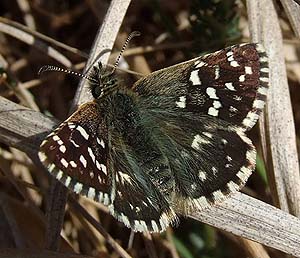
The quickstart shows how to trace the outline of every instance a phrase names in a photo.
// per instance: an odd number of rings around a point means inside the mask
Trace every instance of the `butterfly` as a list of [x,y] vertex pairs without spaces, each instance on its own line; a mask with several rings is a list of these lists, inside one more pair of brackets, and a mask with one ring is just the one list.
[[74,113],[47,136],[40,146],[39,155],[40,160],[52,175],[75,193],[84,195],[107,206],[112,216],[135,231],[163,232],[169,225],[177,225],[179,215],[185,215],[195,209],[204,209],[222,201],[231,194],[241,189],[255,168],[256,151],[251,141],[245,133],[255,125],[263,109],[268,89],[268,58],[261,44],[247,43],[229,47],[152,73],[138,80],[130,87],[119,81],[115,73],[97,62],[88,74],[88,80],[94,100],[80,106]]

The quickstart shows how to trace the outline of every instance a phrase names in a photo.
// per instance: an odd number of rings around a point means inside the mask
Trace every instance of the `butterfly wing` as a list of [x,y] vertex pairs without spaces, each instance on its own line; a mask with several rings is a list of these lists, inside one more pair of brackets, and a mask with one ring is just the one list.
[[133,88],[142,96],[161,96],[162,102],[153,103],[157,108],[166,109],[173,107],[180,112],[184,111],[206,115],[221,119],[247,130],[251,129],[256,122],[263,108],[266,97],[268,85],[268,60],[266,54],[261,45],[257,44],[243,44],[229,47],[223,50],[210,54],[152,73],[136,82]]
[[83,105],[71,116],[56,129],[42,142],[39,153],[39,157],[41,161],[51,174],[53,175],[66,186],[76,193],[80,193],[99,202],[109,205],[112,201],[110,196],[111,190],[111,183],[113,179],[108,166],[107,161],[108,150],[106,142],[107,137],[105,123],[103,123],[102,118],[97,111],[97,106],[95,102],[90,102]]
[[140,97],[139,108],[145,117],[144,119],[158,125],[165,137],[163,141],[165,145],[163,153],[169,161],[175,182],[176,187],[173,198],[170,202],[175,210],[186,213],[192,208],[202,209],[222,200],[231,193],[239,190],[245,183],[255,167],[256,152],[251,140],[243,133],[254,126],[263,108],[268,88],[268,68],[267,57],[261,46],[256,44],[245,44],[233,46],[217,52],[171,67],[155,72],[136,82],[134,88]]

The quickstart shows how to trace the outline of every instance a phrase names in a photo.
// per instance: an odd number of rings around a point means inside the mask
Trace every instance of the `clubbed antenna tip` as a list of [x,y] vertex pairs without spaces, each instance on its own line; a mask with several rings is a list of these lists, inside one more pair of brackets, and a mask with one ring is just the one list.
[[51,65],[45,65],[41,67],[38,72],[38,75],[40,75],[45,72],[55,71],[56,72],[61,72],[73,75],[90,80],[93,80],[88,75],[79,73],[74,71],[62,68],[57,66]]

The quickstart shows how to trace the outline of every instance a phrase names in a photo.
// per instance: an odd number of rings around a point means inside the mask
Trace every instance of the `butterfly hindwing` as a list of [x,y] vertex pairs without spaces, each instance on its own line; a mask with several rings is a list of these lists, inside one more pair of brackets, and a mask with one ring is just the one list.
[[[141,109],[147,123],[156,125],[157,131],[149,125],[144,126],[152,129],[152,133],[159,141],[156,146],[161,151],[163,156],[168,160],[168,165],[170,169],[169,180],[174,182],[173,195],[169,196],[171,205],[178,213],[186,213],[192,208],[202,209],[222,200],[231,193],[239,190],[244,184],[254,169],[255,165],[256,151],[251,141],[245,134],[242,128],[233,127],[230,123],[207,115],[197,116],[190,112],[180,112],[170,109],[169,110],[161,109],[155,111],[151,110],[152,102],[156,100],[151,99],[151,103],[147,100],[141,102]],[[157,173],[157,177],[163,178],[165,171],[161,167]]]
[[141,182],[135,175],[140,177],[144,174],[143,171],[133,171],[129,176],[128,171],[122,170],[116,172],[114,200],[113,204],[109,206],[111,212],[118,220],[123,222],[126,226],[130,227],[135,231],[139,231],[160,232],[165,230],[170,224],[174,224],[178,218],[168,202],[162,194],[155,186],[150,179],[145,176]]

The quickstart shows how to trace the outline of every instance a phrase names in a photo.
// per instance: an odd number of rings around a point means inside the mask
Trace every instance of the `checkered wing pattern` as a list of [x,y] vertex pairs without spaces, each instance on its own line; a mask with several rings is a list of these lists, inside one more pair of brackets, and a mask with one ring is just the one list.
[[112,202],[111,198],[112,182],[114,180],[109,172],[107,161],[108,150],[105,135],[106,129],[101,117],[97,111],[97,105],[93,102],[86,103],[76,112],[56,129],[42,142],[39,153],[39,157],[43,164],[47,167],[48,171],[66,186],[76,193],[84,195],[108,206]]
[[268,60],[265,52],[262,46],[258,44],[242,44],[229,47],[223,50],[194,59],[153,73],[137,82],[134,87],[139,94],[146,96],[162,96],[166,99],[156,104],[159,108],[169,109],[171,105],[175,106],[179,112],[190,112],[201,115],[207,115],[230,122],[234,126],[242,127],[244,131],[252,128],[256,122],[264,106],[268,87]]

